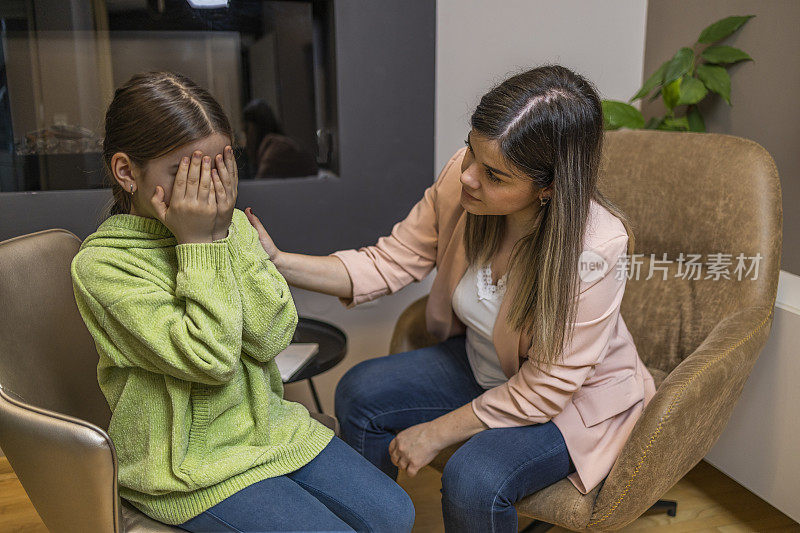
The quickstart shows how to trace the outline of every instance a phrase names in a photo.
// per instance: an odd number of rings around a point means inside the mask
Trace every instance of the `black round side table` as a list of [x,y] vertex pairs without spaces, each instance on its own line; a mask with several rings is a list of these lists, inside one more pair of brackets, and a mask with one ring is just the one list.
[[292,342],[299,343],[317,343],[319,347],[318,353],[314,356],[292,376],[285,383],[292,383],[303,380],[307,380],[318,412],[323,412],[312,378],[317,375],[334,367],[344,359],[347,349],[347,336],[340,328],[323,321],[299,316],[298,322]]

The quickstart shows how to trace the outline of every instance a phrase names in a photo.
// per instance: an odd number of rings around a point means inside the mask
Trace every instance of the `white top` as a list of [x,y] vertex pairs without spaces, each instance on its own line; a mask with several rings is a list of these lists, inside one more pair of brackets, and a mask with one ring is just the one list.
[[506,275],[499,279],[496,286],[492,284],[491,266],[488,264],[482,267],[473,265],[469,267],[454,291],[452,302],[454,312],[467,327],[466,334],[466,350],[469,362],[477,382],[485,389],[492,388],[506,382],[507,378],[502,370],[492,339],[493,329],[505,291]]

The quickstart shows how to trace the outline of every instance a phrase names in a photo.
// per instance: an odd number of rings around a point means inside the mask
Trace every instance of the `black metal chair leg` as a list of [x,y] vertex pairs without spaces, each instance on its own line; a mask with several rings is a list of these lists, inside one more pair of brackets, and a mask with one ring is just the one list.
[[672,517],[676,516],[677,508],[677,502],[673,500],[659,500],[651,506],[650,510],[666,509],[667,515]]
[[310,378],[306,381],[308,381],[315,405],[319,413],[323,413],[322,407],[316,391],[315,387],[311,378]]

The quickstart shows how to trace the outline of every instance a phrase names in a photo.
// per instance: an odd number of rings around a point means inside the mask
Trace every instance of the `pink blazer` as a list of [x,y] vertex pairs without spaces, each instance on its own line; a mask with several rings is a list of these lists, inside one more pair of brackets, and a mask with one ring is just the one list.
[[[580,282],[578,309],[572,342],[566,347],[565,357],[546,374],[526,358],[535,351],[529,336],[512,331],[505,319],[511,300],[512,287],[508,287],[493,329],[493,340],[500,363],[508,381],[483,393],[471,402],[475,415],[491,428],[519,426],[553,421],[562,433],[576,470],[567,477],[585,495],[607,476],[641,413],[656,391],[653,377],[643,364],[620,312],[626,281],[626,275],[617,273],[615,265],[627,251],[628,236],[621,221],[592,199],[583,250],[591,250],[600,255],[609,266],[605,274],[593,280]],[[466,332],[466,327],[452,311],[452,294],[468,267],[463,240],[466,217],[460,202],[460,167],[464,152],[462,148],[450,160],[434,184],[428,188],[406,218],[394,226],[389,236],[381,237],[375,245],[332,253],[343,262],[353,282],[353,298],[339,300],[348,308],[399,290],[413,281],[421,281],[436,267],[437,271],[427,303],[426,316],[428,331],[441,340]]]

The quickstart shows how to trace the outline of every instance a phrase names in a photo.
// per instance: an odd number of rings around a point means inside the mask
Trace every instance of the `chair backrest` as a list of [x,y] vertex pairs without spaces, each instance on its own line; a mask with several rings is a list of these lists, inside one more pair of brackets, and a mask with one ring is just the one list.
[[71,283],[70,265],[81,244],[80,238],[65,230],[54,229],[21,236],[0,243],[0,300],[5,318],[0,323],[0,387],[8,394],[28,404],[85,420],[105,429],[110,421],[110,410],[97,382],[98,357],[93,340],[78,311]]
[[[780,266],[782,231],[781,191],[776,166],[770,154],[761,146],[750,140],[725,134],[673,132],[653,130],[619,130],[606,132],[600,179],[600,188],[628,217],[635,240],[634,254],[644,254],[632,259],[621,311],[642,359],[648,367],[669,373],[695,349],[722,318],[743,307],[763,307],[767,311],[774,305]],[[680,254],[699,254],[701,265],[693,271],[687,263],[679,264]],[[735,272],[740,252],[744,257],[744,271]],[[747,272],[747,268],[756,266],[759,273]],[[642,265],[637,276],[635,263]]]

